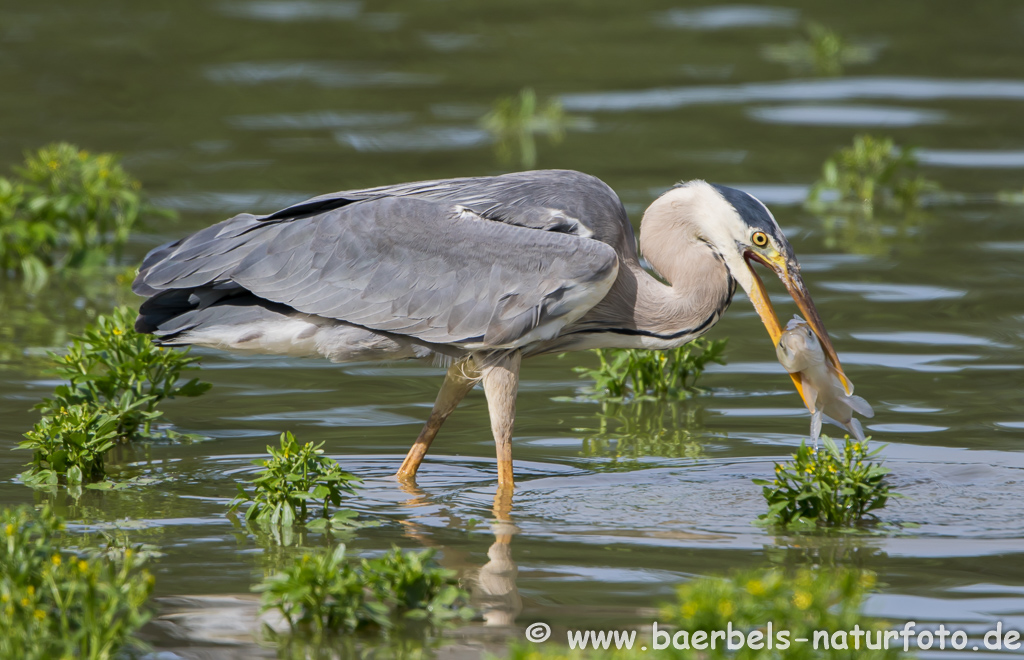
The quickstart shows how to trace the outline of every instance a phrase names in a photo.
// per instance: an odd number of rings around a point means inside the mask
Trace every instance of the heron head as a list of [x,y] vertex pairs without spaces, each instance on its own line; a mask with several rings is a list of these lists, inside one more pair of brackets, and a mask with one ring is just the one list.
[[[697,181],[692,181],[681,185],[665,196],[674,194],[680,197],[678,208],[685,207],[691,225],[699,232],[700,238],[719,253],[733,277],[746,292],[771,337],[773,344],[777,345],[783,331],[763,283],[753,265],[760,264],[774,272],[782,282],[819,340],[826,356],[835,368],[848,394],[852,394],[852,386],[846,377],[825,327],[801,276],[799,263],[792,248],[772,214],[763,203],[748,193],[724,186]],[[794,382],[806,402],[799,376],[794,373]]]

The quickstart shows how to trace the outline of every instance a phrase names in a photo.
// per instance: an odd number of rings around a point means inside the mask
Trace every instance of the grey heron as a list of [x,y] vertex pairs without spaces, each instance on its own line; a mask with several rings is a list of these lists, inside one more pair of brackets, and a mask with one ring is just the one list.
[[[440,357],[450,364],[432,411],[399,470],[399,478],[412,479],[441,425],[478,381],[483,385],[497,451],[499,490],[513,487],[511,442],[521,358],[540,354],[603,347],[665,349],[680,346],[706,333],[730,306],[737,284],[747,293],[775,345],[783,332],[753,263],[760,263],[776,273],[819,338],[827,356],[849,388],[829,336],[803,282],[794,251],[766,206],[746,192],[697,180],[679,184],[656,199],[642,216],[639,249],[661,280],[642,268],[631,223],[617,194],[598,178],[574,171],[552,170],[409,183],[321,195],[263,217],[244,213],[152,250],[142,263],[132,289],[147,299],[141,306],[135,328],[166,345],[195,345],[242,351],[325,357],[335,362]],[[793,374],[794,383],[803,397],[799,374]]]

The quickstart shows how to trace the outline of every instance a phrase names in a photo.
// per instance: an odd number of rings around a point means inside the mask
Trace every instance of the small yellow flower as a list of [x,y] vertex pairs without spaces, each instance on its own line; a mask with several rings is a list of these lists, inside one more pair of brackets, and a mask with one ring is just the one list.
[[30,596],[34,596],[35,594],[35,587],[31,585],[27,586],[27,591]]
[[50,160],[47,165],[51,170],[55,170],[59,168],[59,163],[55,160]]
[[84,573],[89,569],[88,563],[84,560],[80,559],[77,563],[77,567],[80,572]]
[[51,558],[51,562],[52,562],[54,566],[60,566],[62,562],[62,559],[59,554],[54,554]]
[[8,537],[9,536],[13,535],[15,527],[12,523],[8,523],[5,527],[5,533]]
[[718,608],[717,608],[720,615],[724,617],[728,617],[732,615],[734,611],[734,607],[731,601],[725,600],[719,601]]
[[41,621],[46,617],[46,613],[41,609],[37,609],[34,611],[34,615],[36,619]]
[[129,559],[133,556],[133,552],[132,549],[128,548],[125,551],[125,559]]
[[797,591],[792,600],[794,606],[801,610],[806,610],[812,604],[812,598],[810,594],[804,591]]
[[119,336],[123,334],[123,333],[120,328],[115,327],[114,329],[113,327],[113,333],[115,336]]
[[813,473],[813,469],[811,467],[808,467],[804,469],[807,474],[811,474]]
[[752,595],[757,596],[763,594],[765,591],[763,583],[755,579],[749,580],[746,585],[746,590]]
[[696,613],[696,607],[691,603],[686,603],[681,609],[681,613],[684,618],[689,619],[693,617]]
[[29,599],[27,598],[23,598],[20,602],[21,606],[24,607],[28,607],[30,603]]

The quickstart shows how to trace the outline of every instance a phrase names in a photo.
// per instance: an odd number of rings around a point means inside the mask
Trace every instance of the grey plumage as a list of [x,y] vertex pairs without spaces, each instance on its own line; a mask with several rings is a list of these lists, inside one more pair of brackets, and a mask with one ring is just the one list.
[[[586,208],[614,193],[598,180],[575,173],[559,173],[560,185],[548,185],[540,196],[525,195],[531,177],[517,176],[430,182],[339,193],[317,198],[264,217],[243,214],[151,252],[143,264],[133,290],[152,297],[142,306],[138,329],[165,336],[188,330],[166,313],[177,304],[184,314],[246,293],[303,313],[415,338],[425,342],[480,348],[513,347],[536,331],[547,338],[583,312],[577,307],[582,299],[600,300],[610,285],[618,264],[614,248],[597,239],[599,235],[618,242],[628,241],[628,222],[606,219]],[[582,204],[574,197],[558,194],[570,180],[593,189]],[[571,215],[589,211],[592,228]],[[219,320],[208,314],[207,325]]]
[[642,268],[632,227],[619,197],[602,181],[578,172],[553,170],[409,183],[322,195],[262,217],[244,213],[149,252],[132,287],[145,298],[135,328],[169,344],[190,344],[235,350],[325,357],[336,362],[436,357],[451,365],[429,418],[398,472],[400,478],[412,478],[440,426],[477,381],[484,386],[498,457],[499,487],[512,485],[511,440],[521,358],[542,353],[600,347],[665,349],[681,345],[709,331],[728,307],[738,284],[747,292],[773,339],[781,331],[762,284],[749,264],[753,259],[775,270],[809,321],[841,378],[845,379],[830,341],[803,285],[791,246],[764,205],[742,191],[697,181],[681,184],[656,199],[644,214],[641,240],[644,256],[662,280]]

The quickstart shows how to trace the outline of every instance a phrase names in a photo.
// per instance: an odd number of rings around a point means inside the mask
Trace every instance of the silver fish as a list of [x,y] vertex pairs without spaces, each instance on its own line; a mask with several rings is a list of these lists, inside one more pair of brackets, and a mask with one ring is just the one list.
[[787,325],[776,346],[777,357],[784,368],[790,373],[799,373],[806,398],[812,406],[811,436],[816,450],[823,420],[845,428],[860,442],[866,438],[860,423],[851,413],[856,412],[866,417],[873,417],[874,411],[864,398],[846,392],[834,368],[827,360],[819,340],[808,323],[796,315]]

